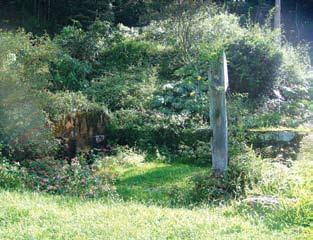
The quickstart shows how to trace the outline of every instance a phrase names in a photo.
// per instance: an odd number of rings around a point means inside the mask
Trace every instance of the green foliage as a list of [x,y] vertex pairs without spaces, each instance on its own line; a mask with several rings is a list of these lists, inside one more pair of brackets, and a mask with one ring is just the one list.
[[172,83],[170,82],[163,85],[156,93],[152,103],[152,107],[166,114],[180,114],[187,115],[191,116],[197,114],[207,116],[208,114],[208,86],[206,82],[201,78],[195,82],[193,76],[186,76],[185,74],[182,76],[183,80]]
[[87,99],[87,97],[80,92],[75,92],[63,91],[65,92],[49,93],[46,94],[46,101],[44,107],[45,112],[49,115],[49,119],[53,121],[57,121],[63,119],[66,114],[74,115],[78,113],[92,113],[96,114],[99,113],[103,113],[108,114],[105,106],[99,104],[91,101]]
[[115,112],[112,118],[109,132],[110,139],[119,144],[133,146],[137,145],[146,149],[153,149],[157,146],[166,146],[170,148],[175,148],[179,140],[178,134],[182,128],[180,119],[170,118],[165,116],[157,112],[146,111],[126,110],[122,110]]
[[262,168],[264,164],[261,158],[255,155],[254,151],[252,149],[246,148],[240,155],[234,156],[230,159],[229,167],[227,171],[224,176],[216,176],[212,173],[208,173],[199,175],[195,175],[191,180],[195,187],[191,191],[191,198],[195,201],[205,201],[214,202],[223,200],[227,200],[233,197],[241,197],[246,195],[247,191],[256,185],[261,178]]
[[274,164],[272,163],[267,165],[262,172],[262,177],[255,188],[251,192],[251,194],[258,195],[268,195],[275,196],[279,202],[279,205],[270,207],[260,205],[253,209],[242,206],[239,210],[243,215],[256,217],[265,219],[265,222],[268,227],[273,230],[284,230],[295,226],[299,226],[303,229],[306,229],[306,232],[310,237],[312,233],[312,196],[312,183],[311,179],[312,173],[312,155],[313,151],[311,146],[312,142],[312,138],[311,134],[303,140],[303,144],[297,160],[290,168],[278,163]]
[[152,95],[155,90],[156,78],[155,73],[153,70],[154,69],[146,71],[139,71],[119,72],[111,74],[108,74],[93,80],[91,87],[86,90],[87,95],[94,100],[101,103],[105,104],[110,110],[129,109],[140,109],[147,108],[151,101],[153,95]]
[[129,38],[114,45],[110,50],[106,52],[101,60],[106,68],[111,69],[123,70],[134,67],[143,67],[152,66],[162,61],[159,60],[163,53],[166,49],[161,45],[154,43],[137,39],[133,39]]
[[39,190],[45,192],[57,194],[65,194],[77,196],[84,198],[104,197],[105,196],[113,195],[115,190],[113,186],[114,178],[113,174],[105,168],[101,168],[95,163],[92,165],[86,165],[84,158],[73,158],[70,162],[51,159],[47,157],[47,159],[34,160],[29,162],[27,167],[29,174],[28,180],[26,183],[29,188]]
[[67,90],[76,91],[86,89],[90,84],[87,77],[91,72],[92,68],[89,63],[85,63],[66,54],[64,54],[52,62],[50,65],[50,69],[52,77],[49,88],[51,90]]
[[311,64],[308,51],[308,46],[304,45],[299,45],[295,47],[286,44],[282,49],[283,57],[283,61],[279,69],[280,73],[278,79],[276,88],[280,90],[282,95],[288,100],[291,101],[299,99],[307,98],[309,89],[309,82],[308,69],[310,68]]
[[115,27],[108,22],[98,20],[93,23],[88,29],[89,30],[84,30],[76,25],[64,27],[63,29],[54,39],[57,45],[58,45],[64,49],[69,53],[71,57],[76,58],[84,62],[95,63],[99,55],[103,54],[111,48],[113,43],[120,41],[122,37]]
[[55,150],[57,144],[48,125],[46,116],[42,109],[42,103],[43,99],[40,96],[39,91],[47,85],[50,76],[49,69],[49,60],[54,57],[53,51],[54,47],[48,38],[35,38],[31,35],[23,32],[12,33],[8,32],[0,32],[0,50],[1,54],[0,61],[0,132],[3,141],[11,146],[17,160],[47,155]]
[[18,163],[10,163],[7,158],[2,155],[3,146],[0,142],[0,187],[6,189],[20,189],[24,186],[23,177],[24,174],[23,171]]
[[[154,111],[120,110],[122,111],[117,111],[113,114],[109,128],[109,139],[115,143],[124,145],[137,146],[143,149],[155,151],[157,149],[167,148],[177,154],[180,153],[184,157],[180,160],[184,159],[190,163],[197,163],[196,156],[191,156],[190,151],[195,151],[199,150],[199,156],[205,155],[204,150],[202,152],[201,142],[208,142],[210,138],[210,133],[209,128],[205,127],[204,123],[195,116],[193,119],[183,115],[167,115]],[[205,157],[202,157],[199,165],[203,161]],[[189,149],[186,153],[185,148]],[[198,142],[200,146],[196,146]]]
[[23,173],[20,169],[19,165],[9,163],[2,159],[0,165],[0,187],[4,189],[22,189],[24,185],[24,182],[22,178],[23,174]]
[[281,65],[282,54],[279,48],[275,43],[275,35],[261,31],[261,29],[255,28],[250,30],[246,36],[231,43],[228,48],[227,55],[229,63],[230,90],[233,92],[248,93],[250,98],[254,98],[263,94],[268,94],[272,89],[276,82],[277,77],[279,74],[278,70]]

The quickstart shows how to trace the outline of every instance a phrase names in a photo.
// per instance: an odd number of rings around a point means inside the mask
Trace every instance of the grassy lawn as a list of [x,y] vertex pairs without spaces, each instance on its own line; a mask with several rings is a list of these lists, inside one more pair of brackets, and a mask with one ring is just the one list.
[[188,178],[194,174],[209,171],[209,169],[182,164],[175,164],[173,165],[161,163],[144,163],[143,165],[126,168],[120,170],[121,177],[117,180],[117,191],[124,200],[130,200],[143,203],[149,203],[161,205],[168,205],[171,197],[170,192],[172,188],[183,189],[188,188]]
[[173,209],[130,203],[123,203],[83,202],[69,198],[42,195],[31,193],[0,192],[0,239],[86,239],[209,239],[304,239],[310,239],[298,234],[298,228],[285,229],[281,231],[272,230],[260,219],[248,218],[231,214],[231,207],[203,208],[191,210],[185,209]]
[[161,163],[143,163],[133,166],[117,168],[120,176],[117,182],[117,190],[123,199],[119,201],[101,200],[87,201],[65,196],[55,196],[37,193],[0,191],[0,239],[8,240],[13,239],[101,239],[209,239],[274,239],[290,240],[297,239],[313,239],[313,178],[313,151],[312,146],[313,140],[312,136],[305,139],[299,158],[290,170],[288,192],[281,195],[281,199],[295,198],[297,202],[274,209],[251,208],[237,200],[226,205],[216,206],[203,206],[192,209],[184,208],[171,208],[165,207],[169,199],[168,190],[174,186],[185,188],[188,184],[188,177],[195,173],[206,171],[208,169],[179,164],[172,165]]

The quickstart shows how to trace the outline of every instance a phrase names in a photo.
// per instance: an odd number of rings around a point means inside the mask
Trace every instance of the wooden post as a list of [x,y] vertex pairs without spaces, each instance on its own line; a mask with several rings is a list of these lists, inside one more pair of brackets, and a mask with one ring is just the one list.
[[228,86],[228,75],[227,62],[225,52],[222,53],[221,59],[220,66],[212,67],[209,72],[210,94],[210,123],[213,133],[211,142],[212,146],[212,168],[216,176],[222,176],[227,169],[228,163],[228,129],[227,118],[226,97],[226,93]]
[[274,28],[275,30],[279,30],[280,31],[279,36],[277,40],[280,45],[281,41],[281,0],[275,0],[275,11],[274,24]]

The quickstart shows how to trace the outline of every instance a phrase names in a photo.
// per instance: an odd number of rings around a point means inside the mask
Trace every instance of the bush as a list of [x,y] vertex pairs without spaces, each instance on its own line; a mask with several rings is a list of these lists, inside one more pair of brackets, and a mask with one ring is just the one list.
[[116,143],[123,145],[138,146],[145,149],[152,149],[159,146],[167,146],[168,148],[175,149],[179,141],[178,136],[182,128],[181,123],[178,119],[168,117],[163,114],[156,112],[150,111],[128,110],[121,110],[115,112],[110,123],[109,130],[109,138]]
[[178,154],[178,155],[182,162],[190,164],[194,164],[200,166],[206,166],[211,165],[211,156],[212,152],[211,149],[211,145],[209,141],[209,139],[207,139],[208,141],[206,142],[197,140],[191,144],[187,145],[181,144],[179,145]]
[[52,76],[52,78],[49,85],[49,89],[53,91],[60,90],[68,90],[75,91],[82,90],[86,89],[89,85],[88,75],[92,72],[92,67],[87,63],[81,61],[66,54],[62,54],[55,60],[50,64],[50,69]]
[[108,112],[105,106],[91,101],[83,94],[80,92],[60,91],[62,92],[50,93],[45,94],[46,100],[44,106],[45,111],[48,115],[50,120],[56,122],[62,119],[67,115],[74,115],[78,113],[89,113],[97,115],[99,113],[108,115]]
[[85,31],[81,28],[77,26],[70,26],[64,27],[60,34],[55,36],[54,42],[66,51],[72,57],[84,62],[87,62],[91,64],[96,64],[98,57],[103,54],[111,48],[113,43],[118,41],[122,38],[120,34],[109,22],[96,20],[89,28],[88,31]]
[[67,194],[84,198],[90,198],[106,196],[113,196],[115,193],[115,189],[113,185],[114,181],[114,175],[107,168],[99,168],[96,162],[91,165],[87,165],[85,158],[73,158],[70,162],[62,160],[57,160],[49,158],[36,160],[29,162],[27,167],[29,174],[29,178],[27,182],[29,188],[55,194]]
[[0,187],[6,189],[20,189],[24,186],[23,181],[23,177],[24,173],[19,164],[17,163],[10,163],[2,154],[3,146],[0,142]]
[[185,79],[182,80],[164,84],[155,94],[152,104],[152,108],[157,110],[168,115],[173,114],[182,114],[191,116],[197,114],[207,116],[209,112],[208,95],[208,86],[206,82],[202,81],[194,81],[192,76],[187,77],[185,76],[181,76]]
[[2,159],[0,163],[0,187],[6,189],[22,189],[24,185],[23,178],[23,172],[20,168],[19,164],[15,163],[13,164],[6,161]]
[[159,44],[138,39],[132,39],[130,38],[116,44],[108,51],[102,55],[101,60],[104,68],[114,70],[118,70],[122,71],[129,68],[138,67],[146,67],[156,65],[161,62],[162,55],[166,53],[165,52],[166,48]]
[[121,72],[105,75],[102,77],[93,80],[90,88],[88,88],[85,92],[89,97],[95,101],[103,104],[107,106],[110,110],[129,109],[140,109],[147,108],[151,101],[153,94],[155,90],[156,78],[154,71],[142,71],[134,70],[136,71]]
[[232,92],[243,93],[248,93],[250,98],[255,98],[264,94],[269,94],[276,82],[279,72],[278,70],[282,62],[282,54],[279,48],[275,43],[275,38],[269,32],[268,34],[260,32],[257,30],[252,29],[252,33],[247,34],[246,36],[231,43],[228,48],[227,55],[229,63],[229,69],[230,89]]
[[[196,148],[201,148],[202,142],[210,141],[210,131],[199,116],[193,116],[193,118],[182,114],[168,115],[155,111],[123,110],[114,112],[109,127],[108,137],[112,142],[123,145],[137,146],[144,149],[153,150],[162,147],[166,148],[177,153],[185,147],[193,149]],[[198,140],[199,146],[195,146]],[[185,151],[181,151],[182,154]]]
[[37,38],[29,34],[22,32],[11,33],[9,32],[0,32],[0,50],[1,54],[0,59],[0,134],[3,142],[11,146],[16,160],[22,160],[26,158],[31,158],[45,156],[55,151],[57,144],[49,127],[47,118],[42,108],[43,99],[41,97],[40,91],[46,87],[51,76],[49,72],[49,61],[55,57],[54,46],[47,37]]
[[210,173],[199,175],[194,176],[191,180],[194,186],[190,193],[193,200],[197,202],[206,201],[213,202],[223,200],[227,200],[234,197],[242,197],[246,195],[247,191],[260,181],[263,164],[262,159],[256,155],[252,149],[246,148],[245,152],[231,158],[228,169],[224,176],[215,176],[214,173]]
[[311,66],[309,54],[309,47],[305,45],[301,45],[294,47],[287,44],[282,47],[282,63],[279,69],[279,73],[277,82],[276,89],[279,89],[283,97],[288,101],[306,98],[309,95],[310,81],[308,74],[308,70]]

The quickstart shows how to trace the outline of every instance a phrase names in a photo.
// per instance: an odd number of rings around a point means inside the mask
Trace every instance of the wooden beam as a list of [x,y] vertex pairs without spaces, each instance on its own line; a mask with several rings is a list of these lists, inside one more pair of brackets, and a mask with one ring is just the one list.
[[[212,148],[212,168],[215,174],[215,175],[219,176],[223,175],[227,169],[228,163],[228,126],[227,119],[226,96],[226,91],[228,87],[228,75],[227,62],[225,52],[223,52],[220,61],[220,67],[216,67],[216,71],[214,67],[210,69],[208,78],[210,83],[210,123],[213,134],[211,142]],[[217,74],[213,72],[217,71]]]

